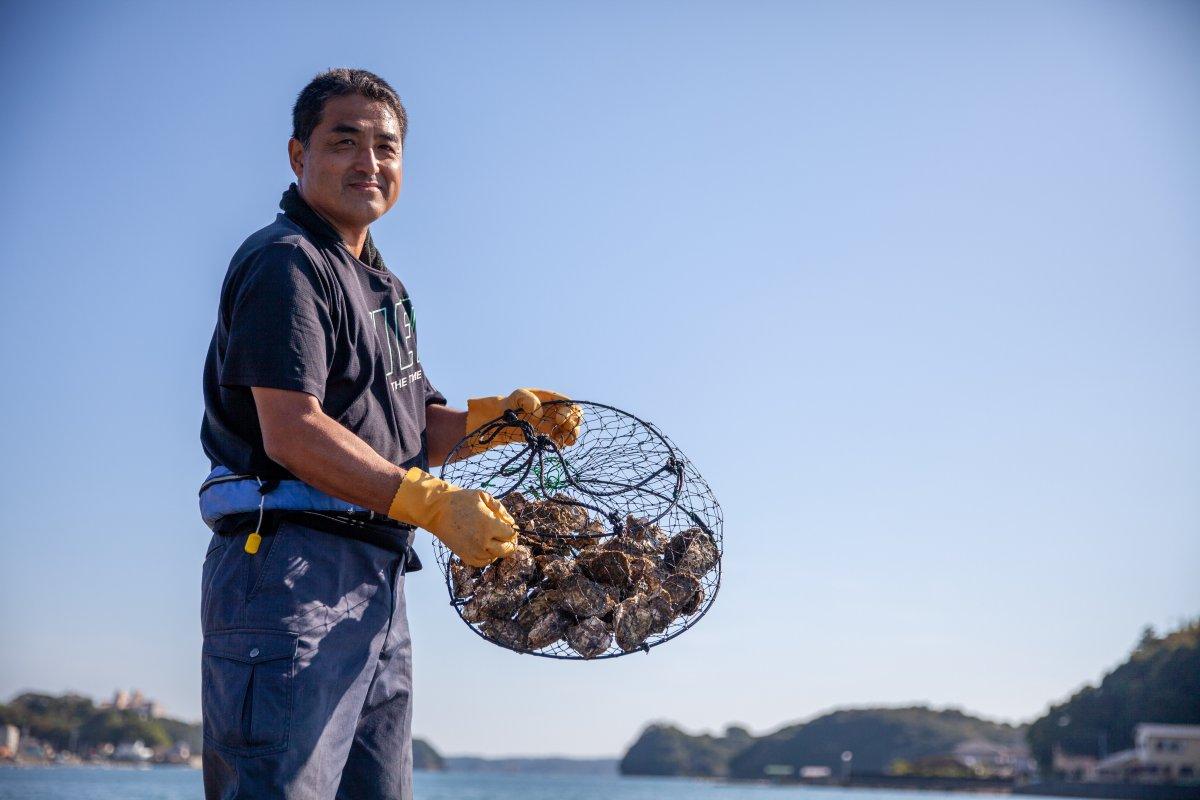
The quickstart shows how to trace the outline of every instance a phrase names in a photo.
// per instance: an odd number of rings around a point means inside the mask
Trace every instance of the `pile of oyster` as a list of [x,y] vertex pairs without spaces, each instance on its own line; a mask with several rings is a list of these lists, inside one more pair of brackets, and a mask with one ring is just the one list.
[[560,494],[553,500],[532,500],[515,491],[501,500],[517,523],[520,542],[512,554],[480,570],[453,558],[450,565],[450,584],[455,597],[462,602],[461,616],[495,641],[514,650],[535,651],[563,642],[585,659],[605,653],[614,641],[625,653],[639,648],[647,639],[666,630],[674,620],[697,613],[705,598],[702,579],[719,561],[719,551],[711,536],[697,526],[672,536],[643,519],[627,516],[621,534],[615,535],[582,508],[571,504]]

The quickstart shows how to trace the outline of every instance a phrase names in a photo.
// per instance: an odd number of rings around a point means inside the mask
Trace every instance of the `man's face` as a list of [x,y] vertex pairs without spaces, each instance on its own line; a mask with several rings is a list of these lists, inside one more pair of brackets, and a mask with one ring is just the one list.
[[331,98],[325,103],[320,120],[305,149],[295,138],[289,141],[290,160],[304,198],[314,209],[341,228],[364,228],[387,212],[397,201],[402,180],[402,146],[397,119],[388,105],[356,94]]

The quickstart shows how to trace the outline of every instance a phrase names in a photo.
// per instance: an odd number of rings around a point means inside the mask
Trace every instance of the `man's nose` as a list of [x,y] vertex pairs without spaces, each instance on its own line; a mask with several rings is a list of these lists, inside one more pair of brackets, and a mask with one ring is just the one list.
[[356,169],[369,175],[375,175],[378,171],[378,160],[374,153],[374,148],[366,147],[360,149],[357,154],[353,165]]

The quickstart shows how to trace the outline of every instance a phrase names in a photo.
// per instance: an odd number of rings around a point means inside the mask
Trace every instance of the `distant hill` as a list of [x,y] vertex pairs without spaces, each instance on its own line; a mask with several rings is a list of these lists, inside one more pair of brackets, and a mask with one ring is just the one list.
[[1023,733],[1022,729],[981,719],[953,709],[939,711],[920,706],[905,708],[872,708],[835,711],[805,723],[786,727],[775,733],[759,738],[733,758],[730,764],[730,776],[738,778],[761,778],[767,765],[788,765],[796,769],[806,766],[825,766],[836,772],[841,768],[841,753],[852,751],[854,772],[883,773],[897,758],[910,761],[951,752],[958,743],[975,739],[1006,745],[1019,744]]
[[772,734],[756,738],[740,728],[729,728],[724,736],[690,735],[670,725],[649,725],[620,762],[623,775],[671,775],[705,777],[761,778],[767,765],[824,766],[839,770],[843,751],[853,751],[853,768],[859,772],[882,772],[896,759],[912,760],[951,752],[955,745],[973,738],[1007,745],[1019,743],[1023,730],[981,719],[956,710],[937,711],[924,707],[904,708],[874,708],[834,711],[806,723],[788,726]]
[[15,696],[8,704],[0,704],[0,724],[12,724],[56,749],[87,753],[108,744],[132,743],[139,740],[151,747],[166,746],[181,742],[186,743],[193,752],[200,752],[202,737],[200,725],[163,717],[148,717],[136,711],[97,706],[91,698],[70,693],[59,696],[30,692]]
[[415,738],[412,740],[413,764],[414,770],[440,771],[445,769],[444,759],[429,743],[422,739]]
[[581,759],[552,757],[534,758],[488,758],[468,756],[452,756],[445,759],[447,771],[462,772],[485,772],[526,773],[572,775],[611,775],[617,772],[617,760],[612,758]]
[[1144,631],[1140,642],[1125,662],[1103,677],[1099,687],[1086,686],[1064,702],[1054,706],[1029,727],[1028,740],[1032,753],[1043,771],[1048,771],[1056,743],[1067,754],[1099,756],[1102,747],[1109,753],[1132,747],[1134,728],[1138,722],[1200,724],[1200,622],[1200,618],[1161,638],[1150,627]]
[[738,727],[730,727],[721,738],[710,735],[690,735],[671,725],[653,724],[646,728],[620,761],[620,773],[627,775],[719,777],[728,775],[729,763],[734,756],[750,745],[753,740],[748,732]]

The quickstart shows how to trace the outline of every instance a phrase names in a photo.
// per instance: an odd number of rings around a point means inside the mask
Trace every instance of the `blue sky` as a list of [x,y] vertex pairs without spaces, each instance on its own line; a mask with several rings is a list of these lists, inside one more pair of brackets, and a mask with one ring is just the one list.
[[623,407],[663,427],[705,474],[726,512],[725,577],[717,604],[696,629],[650,654],[585,665],[517,656],[482,643],[451,612],[425,535],[420,550],[430,568],[409,581],[419,732],[446,752],[616,754],[653,718],[709,730],[737,721],[759,733],[835,706],[927,702],[1014,721],[1028,719],[1122,659],[1145,623],[1168,627],[1200,611],[1200,150],[1200,7],[1193,2],[1029,2],[226,4],[7,4],[0,13],[4,124],[0,126],[3,334],[0,459],[0,699],[27,688],[100,694],[135,685],[186,718],[199,717],[199,568],[208,537],[194,500],[207,466],[198,442],[201,371],[227,261],[245,236],[270,221],[290,178],[285,149],[294,94],[321,68],[351,64],[375,70],[396,85],[411,115],[403,197],[372,230],[385,257],[415,297],[425,369],[453,403],[532,384]]

